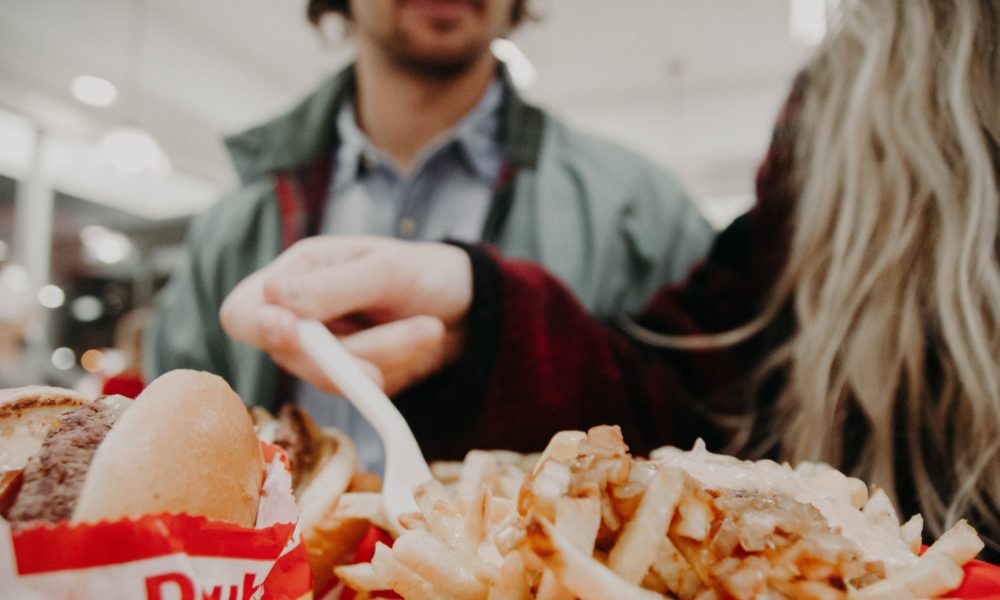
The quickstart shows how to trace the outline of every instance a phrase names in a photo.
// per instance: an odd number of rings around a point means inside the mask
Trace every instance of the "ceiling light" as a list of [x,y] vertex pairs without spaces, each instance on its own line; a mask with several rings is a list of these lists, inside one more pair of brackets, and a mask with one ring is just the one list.
[[505,64],[515,86],[522,89],[528,88],[536,82],[538,75],[537,71],[526,56],[515,43],[510,40],[502,38],[496,38],[491,44],[491,50],[495,57]]
[[148,173],[157,177],[164,177],[168,175],[172,168],[170,160],[155,139],[147,131],[138,127],[125,126],[115,128],[107,132],[98,143],[98,151],[103,161],[120,171],[129,174]]
[[59,287],[51,283],[40,288],[37,294],[38,301],[44,308],[55,309],[60,307],[64,304],[65,298],[65,292]]
[[25,268],[17,264],[8,264],[0,270],[0,289],[13,292],[23,292],[27,291],[30,285],[30,278]]
[[104,311],[104,306],[101,300],[93,296],[81,296],[74,300],[71,305],[71,312],[73,317],[77,320],[83,322],[92,322],[101,317]]
[[87,225],[80,232],[80,237],[87,258],[104,264],[111,265],[121,263],[132,255],[134,248],[129,238],[121,232],[111,230],[99,225]]
[[100,372],[104,367],[104,355],[99,349],[90,349],[83,353],[80,360],[81,365],[85,371],[92,373]]
[[74,78],[71,84],[71,90],[75,98],[81,102],[92,106],[101,107],[107,107],[113,105],[117,99],[118,95],[118,90],[114,84],[103,78],[90,75],[82,75]]
[[53,366],[60,370],[71,370],[75,364],[76,360],[75,354],[72,349],[65,347],[60,347],[53,351],[51,358]]

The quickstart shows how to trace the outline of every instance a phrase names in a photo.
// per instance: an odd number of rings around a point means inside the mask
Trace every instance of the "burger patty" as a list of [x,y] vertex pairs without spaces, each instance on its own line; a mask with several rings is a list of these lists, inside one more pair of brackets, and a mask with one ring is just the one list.
[[71,516],[94,454],[120,413],[104,402],[94,402],[72,410],[63,415],[58,425],[54,426],[45,439],[40,452],[30,459],[23,470],[23,484],[6,517],[12,523],[24,523],[39,520],[54,522],[65,520]]
[[278,425],[274,440],[275,444],[282,448],[288,454],[292,470],[293,488],[298,489],[303,480],[311,470],[315,462],[314,445],[316,443],[305,420],[309,418],[299,407],[286,403],[279,412]]

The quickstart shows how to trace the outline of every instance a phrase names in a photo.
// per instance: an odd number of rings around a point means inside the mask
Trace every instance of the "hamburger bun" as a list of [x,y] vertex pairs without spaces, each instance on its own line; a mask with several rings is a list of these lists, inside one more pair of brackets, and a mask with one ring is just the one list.
[[163,375],[150,384],[116,422],[96,450],[72,515],[73,523],[161,513],[185,513],[249,527],[255,525],[263,470],[261,453],[251,420],[241,400],[222,378],[206,373],[187,370],[176,370]]

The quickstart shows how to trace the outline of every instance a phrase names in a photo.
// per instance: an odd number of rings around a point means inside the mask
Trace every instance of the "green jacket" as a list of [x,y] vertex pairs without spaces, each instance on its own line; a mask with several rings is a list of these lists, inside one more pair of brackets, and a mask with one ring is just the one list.
[[[714,233],[674,178],[635,153],[572,129],[540,109],[525,103],[507,80],[501,131],[506,162],[484,228],[482,239],[506,255],[537,261],[567,284],[590,311],[602,319],[639,310],[661,283],[681,279],[692,264],[706,254]],[[229,291],[244,277],[271,262],[288,244],[317,232],[337,145],[335,119],[340,99],[354,91],[353,68],[345,69],[287,114],[225,141],[242,183],[191,225],[186,262],[179,268],[159,299],[157,317],[146,340],[145,369],[148,380],[174,368],[193,368],[217,373],[228,381],[248,404],[274,408],[279,402],[281,374],[265,353],[229,339],[221,329],[217,311]]]

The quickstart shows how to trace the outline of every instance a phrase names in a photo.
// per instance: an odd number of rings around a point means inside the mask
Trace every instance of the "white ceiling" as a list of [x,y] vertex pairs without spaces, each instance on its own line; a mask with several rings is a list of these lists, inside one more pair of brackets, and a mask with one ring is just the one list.
[[[231,181],[232,174],[218,140],[223,133],[236,132],[286,108],[349,57],[350,45],[331,23],[325,37],[304,22],[304,0],[4,0],[0,5],[0,106],[25,116],[51,130],[94,139],[112,123],[136,120],[155,134],[180,170],[220,185]],[[542,21],[526,25],[513,36],[541,75],[528,95],[584,127],[619,140],[673,166],[700,197],[743,194],[752,188],[752,168],[765,149],[770,125],[788,83],[808,51],[789,42],[787,0],[533,0]],[[111,109],[91,109],[73,101],[67,88],[71,77],[85,72],[106,77],[124,89],[119,103]],[[139,73],[130,87],[129,73]]]

